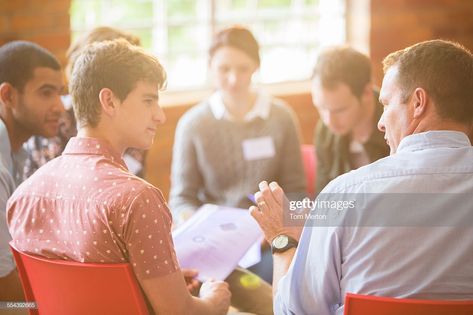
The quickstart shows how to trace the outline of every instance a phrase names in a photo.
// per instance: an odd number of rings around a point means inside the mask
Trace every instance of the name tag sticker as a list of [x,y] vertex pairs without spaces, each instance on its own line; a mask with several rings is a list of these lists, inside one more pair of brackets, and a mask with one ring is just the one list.
[[273,138],[268,136],[267,137],[263,137],[248,139],[243,141],[242,144],[243,153],[244,159],[248,161],[269,158],[275,157],[275,150]]

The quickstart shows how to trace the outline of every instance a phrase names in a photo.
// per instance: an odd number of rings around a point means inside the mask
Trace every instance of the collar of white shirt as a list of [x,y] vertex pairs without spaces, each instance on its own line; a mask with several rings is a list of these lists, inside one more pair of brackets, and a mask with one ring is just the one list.
[[26,150],[22,147],[16,152],[12,152],[11,145],[9,138],[8,131],[4,122],[0,118],[0,163],[7,169],[9,173],[12,177],[17,185],[21,184],[22,179],[22,175],[25,162],[28,156]]
[[8,169],[9,173],[12,173],[13,165],[11,158],[11,148],[7,129],[2,119],[0,119],[0,163],[3,164]]
[[[243,120],[246,122],[250,121],[259,117],[264,120],[268,119],[270,111],[271,103],[271,97],[267,94],[262,91],[258,90],[256,100],[254,105],[250,111],[246,114]],[[214,117],[218,120],[224,119],[232,121],[235,119],[232,116],[227,110],[223,101],[222,95],[218,90],[210,96],[209,100],[209,104]]]
[[445,130],[436,130],[434,131],[430,131],[409,135],[402,139],[397,149],[397,153],[404,151],[410,152],[427,149],[433,148],[444,147],[455,148],[472,146],[466,134],[457,131]]

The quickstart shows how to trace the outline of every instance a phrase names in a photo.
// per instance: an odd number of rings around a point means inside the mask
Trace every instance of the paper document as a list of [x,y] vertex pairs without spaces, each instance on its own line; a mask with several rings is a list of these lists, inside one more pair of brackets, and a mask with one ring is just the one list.
[[217,280],[224,280],[234,269],[240,260],[248,251],[263,235],[261,230],[256,222],[246,209],[230,208],[207,204],[203,206],[187,221],[173,232],[173,239],[177,257],[182,268],[191,268],[199,270],[198,280],[203,281],[211,278]]
[[265,237],[260,237],[262,238],[258,239],[242,258],[239,262],[238,265],[243,268],[246,269],[260,262],[262,254],[261,253],[261,245],[264,238]]

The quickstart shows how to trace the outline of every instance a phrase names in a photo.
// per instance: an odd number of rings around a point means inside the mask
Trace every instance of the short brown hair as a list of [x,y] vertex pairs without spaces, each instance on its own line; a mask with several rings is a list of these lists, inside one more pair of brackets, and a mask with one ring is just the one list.
[[86,47],[78,57],[71,76],[69,87],[73,100],[73,106],[76,119],[81,127],[87,126],[96,127],[100,119],[101,109],[99,102],[99,93],[104,88],[110,88],[118,98],[123,101],[139,81],[149,82],[157,85],[157,89],[161,89],[165,86],[166,80],[166,73],[157,58],[149,54],[139,47],[131,45],[125,40],[121,39],[111,41],[107,41],[94,43]]
[[473,54],[460,44],[443,40],[432,40],[422,42],[390,54],[383,60],[384,72],[393,66],[398,68],[398,82],[402,90],[403,101],[407,101],[416,87],[424,88],[435,104],[438,113],[441,117],[464,123],[471,123],[473,119]]
[[221,31],[216,34],[213,39],[209,52],[210,60],[216,52],[220,47],[229,46],[237,49],[243,52],[256,62],[259,67],[260,63],[259,46],[257,41],[251,32],[247,29],[241,26],[232,26]]
[[371,80],[371,64],[369,58],[363,54],[350,47],[344,46],[339,46],[335,47],[331,47],[324,50],[320,53],[313,71],[312,79],[319,78],[322,87],[330,89],[334,88],[340,83],[346,84],[354,95],[359,98],[361,97],[366,86]]
[[95,28],[83,35],[70,46],[66,54],[68,61],[66,68],[66,73],[69,77],[72,72],[73,65],[75,61],[83,49],[88,45],[95,42],[100,42],[108,40],[112,40],[122,38],[129,42],[131,45],[141,46],[140,38],[132,34],[112,27],[105,26],[101,26]]

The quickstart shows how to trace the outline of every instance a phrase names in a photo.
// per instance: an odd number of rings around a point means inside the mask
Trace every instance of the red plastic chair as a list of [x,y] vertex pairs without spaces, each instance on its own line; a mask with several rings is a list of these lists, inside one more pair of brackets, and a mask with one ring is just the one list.
[[344,315],[473,315],[473,301],[459,301],[437,300],[425,300],[403,299],[361,295],[347,293],[345,298]]
[[85,315],[128,314],[149,315],[144,298],[129,264],[98,264],[71,262],[62,260],[53,260],[42,258],[17,251],[14,246],[10,243],[27,301],[36,302],[37,309],[30,309],[30,315]]
[[309,145],[305,144],[301,146],[301,151],[303,159],[303,164],[306,177],[307,189],[307,193],[309,197],[314,197],[315,193],[315,186],[316,174],[317,162],[314,145]]

